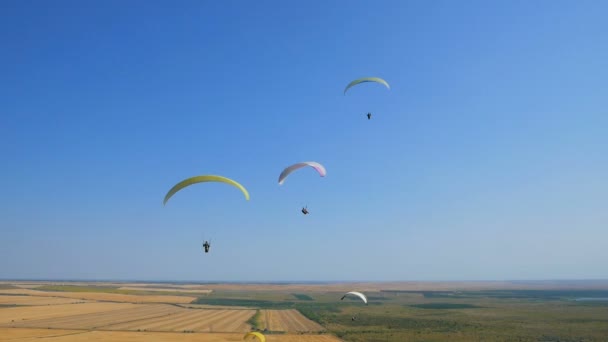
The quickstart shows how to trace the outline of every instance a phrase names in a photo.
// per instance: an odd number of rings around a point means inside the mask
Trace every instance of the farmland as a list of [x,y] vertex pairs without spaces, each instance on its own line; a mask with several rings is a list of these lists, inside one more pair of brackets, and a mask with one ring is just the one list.
[[276,332],[317,332],[325,329],[317,323],[309,320],[298,311],[293,309],[289,309],[285,310],[261,310],[262,324],[265,330]]
[[6,290],[0,290],[0,294],[17,295],[25,295],[39,297],[49,297],[68,298],[84,300],[105,301],[114,302],[137,303],[189,303],[196,299],[197,297],[168,295],[144,295],[130,294],[96,291],[83,291],[73,292],[50,290],[52,291],[45,291],[30,289],[8,289]]
[[[27,341],[42,337],[51,341],[103,340],[158,341],[168,338],[178,341],[191,341],[203,339],[207,341],[240,341],[244,333],[253,330],[249,322],[259,310],[254,306],[194,304],[197,295],[206,298],[214,291],[200,286],[169,286],[142,284],[135,286],[120,286],[125,284],[45,283],[41,284],[2,284],[0,299],[0,340],[8,337],[12,340]],[[268,341],[310,341],[327,342],[340,340],[330,335],[315,335],[314,332],[322,331],[323,327],[301,315],[297,310],[289,309],[267,313],[280,335],[271,335]],[[260,297],[276,300],[276,294],[267,294]],[[256,293],[247,293],[248,298],[258,298]],[[288,299],[291,295],[279,295],[279,299]],[[302,294],[308,301],[313,299]],[[150,295],[156,292],[160,295]]]
[[36,305],[48,305],[67,304],[78,303],[83,302],[83,300],[77,299],[65,298],[43,297],[39,297],[20,295],[0,295],[0,305],[9,306]]
[[[539,341],[604,341],[608,333],[608,301],[594,301],[587,298],[608,298],[608,282],[570,283],[527,283],[441,283],[429,285],[428,290],[418,283],[298,284],[269,284],[267,288],[260,284],[228,284],[58,283],[3,283],[0,292],[0,340],[29,341],[45,335],[45,340],[62,342],[86,340],[131,341],[239,341],[246,331],[257,330],[264,332],[270,341],[300,342],[361,341]],[[367,289],[368,306],[357,298],[340,299],[345,290],[360,290],[357,286]]]
[[[23,315],[31,314],[33,310],[16,308],[5,310],[4,316],[0,316],[6,323],[0,326],[22,328],[42,328],[65,329],[108,330],[157,331],[227,332],[246,332],[251,329],[245,322],[256,312],[252,310],[193,310],[165,304],[132,304],[128,306],[116,303],[107,303],[102,308],[101,304],[96,304],[64,306],[62,310],[47,310],[48,314],[40,316],[34,314],[21,319]],[[23,312],[18,314],[19,309]],[[11,318],[10,323],[6,322]]]
[[[41,329],[14,329],[0,328],[0,341],[5,340],[24,342],[36,342],[44,338],[44,341],[51,342],[68,342],[87,341],[120,342],[124,341],[135,342],[198,342],[202,341],[209,342],[234,342],[243,340],[243,334],[229,333],[211,333],[199,334],[136,332],[108,331],[96,331]],[[267,342],[339,342],[340,340],[332,336],[326,335],[267,335]]]
[[186,293],[193,294],[208,294],[213,291],[209,289],[193,289],[171,288],[167,288],[145,287],[135,287],[127,286],[125,287],[119,287],[118,290],[137,291],[146,291],[169,292]]

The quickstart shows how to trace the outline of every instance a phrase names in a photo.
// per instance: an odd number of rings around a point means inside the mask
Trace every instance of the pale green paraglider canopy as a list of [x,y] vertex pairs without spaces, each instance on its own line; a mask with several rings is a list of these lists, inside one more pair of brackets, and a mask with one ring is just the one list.
[[346,94],[347,90],[352,87],[358,84],[366,82],[374,82],[382,84],[388,88],[390,91],[390,87],[389,85],[384,79],[376,77],[363,77],[365,78],[360,78],[353,81],[347,85],[344,91],[344,94]]
[[222,176],[214,175],[200,175],[202,176],[197,176],[186,179],[180,182],[170,189],[166,195],[163,204],[164,204],[176,193],[180,190],[184,188],[197,183],[206,182],[220,182],[228,184],[236,187],[242,191],[245,196],[246,200],[249,200],[249,194],[247,190],[243,186],[237,182],[231,179]]

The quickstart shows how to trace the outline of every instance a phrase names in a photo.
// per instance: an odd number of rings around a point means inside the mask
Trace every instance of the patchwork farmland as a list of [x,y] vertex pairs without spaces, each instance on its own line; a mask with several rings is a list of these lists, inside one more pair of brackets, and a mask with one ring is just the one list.
[[80,304],[65,304],[49,306],[25,306],[4,308],[0,309],[0,326],[6,327],[22,323],[28,323],[37,320],[50,319],[62,317],[71,317],[92,314],[100,314],[106,312],[136,307],[136,304],[126,303],[84,303]]
[[193,285],[128,284],[97,283],[93,284],[79,283],[32,283],[23,284],[4,284],[0,290],[0,340],[22,341],[38,341],[41,337],[50,342],[57,341],[63,342],[87,340],[96,341],[211,341],[241,341],[244,333],[253,330],[253,320],[257,317],[256,328],[268,329],[267,342],[335,342],[341,340],[331,335],[317,334],[325,330],[322,326],[308,319],[295,309],[265,310],[254,306],[216,305],[195,304],[196,296],[210,296],[214,291],[207,286]]
[[[98,305],[87,310],[84,304],[68,307],[73,310],[47,310],[50,314],[42,315],[32,315],[25,319],[13,318],[9,323],[6,317],[0,327],[62,329],[113,330],[183,332],[247,332],[252,328],[245,322],[255,314],[255,310],[215,310],[187,309],[176,306],[163,304],[154,305],[148,304],[132,304],[126,307],[118,303],[107,303],[107,307],[98,307]],[[2,310],[7,312],[3,316],[10,317],[17,317],[8,310]],[[27,310],[22,314],[28,314]]]
[[[47,342],[75,342],[84,341],[107,342],[164,342],[168,341],[175,342],[235,342],[243,340],[243,334],[237,333],[216,333],[194,334],[151,332],[96,331],[76,330],[35,329],[7,328],[0,328],[0,340],[6,340],[22,342],[38,342],[42,339]],[[266,335],[267,342],[340,342],[341,340],[335,337],[328,335]]]
[[[42,337],[47,342],[94,341],[185,341],[241,341],[245,332],[256,330],[265,334],[268,342],[331,342],[342,341],[357,342],[380,341],[504,341],[517,339],[523,341],[553,340],[604,342],[608,333],[606,318],[608,314],[608,282],[590,282],[587,290],[575,284],[568,288],[559,284],[549,284],[545,290],[538,289],[537,284],[523,285],[519,289],[503,288],[500,283],[490,290],[479,290],[480,284],[475,284],[474,290],[461,290],[467,284],[457,284],[452,291],[444,283],[433,286],[442,291],[414,291],[407,289],[411,284],[378,284],[379,290],[366,292],[369,306],[356,300],[341,300],[343,284],[327,285],[286,285],[282,290],[275,284],[275,290],[252,290],[252,285],[246,284],[239,290],[234,283],[226,285],[235,288],[218,290],[223,284],[189,285],[146,284],[74,283],[22,284],[30,288],[21,288],[15,284],[5,283],[0,286],[0,341],[40,341]],[[200,291],[195,301],[192,293],[177,294],[175,290]],[[171,303],[169,299],[177,299],[183,303]],[[88,295],[98,299],[80,299]],[[213,290],[207,294],[200,290]],[[291,291],[299,286],[301,291]]]

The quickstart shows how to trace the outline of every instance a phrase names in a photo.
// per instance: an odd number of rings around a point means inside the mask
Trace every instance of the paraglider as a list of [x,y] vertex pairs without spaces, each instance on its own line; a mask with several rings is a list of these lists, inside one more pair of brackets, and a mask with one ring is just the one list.
[[[278,180],[279,185],[283,184],[288,175],[297,170],[308,166],[314,168],[318,172],[321,177],[326,177],[326,170],[324,166],[316,162],[310,161],[308,162],[302,162],[294,164],[284,169],[281,173]],[[306,206],[301,209],[301,212],[305,215],[310,214]]]
[[[365,303],[366,305],[368,304],[367,297],[363,294],[359,292],[348,292],[342,296],[341,300],[344,300],[345,297],[349,295],[353,295],[358,297],[362,299]],[[356,320],[356,316],[351,317],[351,321],[355,321]]]
[[254,340],[256,339],[262,342],[266,342],[265,336],[262,333],[258,332],[249,332],[244,335],[243,340]]
[[315,162],[311,161],[309,162],[302,162],[294,164],[284,169],[281,173],[278,181],[279,185],[282,185],[289,174],[299,169],[309,166],[313,168],[318,172],[321,177],[326,177],[326,170],[322,164]]
[[365,303],[366,305],[368,304],[367,297],[363,294],[359,292],[349,292],[342,296],[341,300],[344,300],[345,297],[349,295],[353,295],[358,297],[362,299]]
[[[188,178],[178,183],[169,190],[164,199],[163,205],[166,205],[167,201],[176,193],[182,189],[191,185],[204,182],[219,182],[231,185],[239,189],[244,195],[246,200],[249,200],[249,193],[242,185],[235,181],[231,179],[222,176],[214,175],[202,175]],[[205,253],[208,253],[210,249],[210,242],[205,239],[203,246]]]
[[231,185],[241,190],[247,201],[250,197],[248,191],[239,183],[231,179],[222,176],[214,175],[202,175],[189,178],[182,181],[177,184],[169,190],[164,199],[163,205],[165,205],[170,198],[176,193],[182,189],[189,186],[197,183],[208,182],[220,182]]
[[361,83],[370,82],[374,82],[379,83],[383,85],[388,89],[390,90],[390,86],[389,85],[386,81],[381,78],[375,77],[362,77],[364,78],[360,78],[353,81],[347,85],[344,91],[344,94],[352,87]]
[[[361,83],[369,82],[373,82],[378,83],[383,85],[388,89],[390,90],[390,85],[384,79],[376,77],[364,77],[355,80],[349,83],[344,90],[344,96],[348,90],[352,87]],[[371,120],[372,114],[368,111],[367,116],[368,120]]]

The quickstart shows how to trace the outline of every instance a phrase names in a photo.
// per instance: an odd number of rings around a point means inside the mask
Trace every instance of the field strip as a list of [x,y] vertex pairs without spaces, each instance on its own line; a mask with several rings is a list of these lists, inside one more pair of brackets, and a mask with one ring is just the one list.
[[[225,328],[226,322],[230,322],[238,317],[240,311],[235,311],[229,310],[231,311],[222,311],[221,315],[211,317],[210,319],[199,322],[196,327],[199,331],[218,332],[231,332]],[[248,312],[247,310],[242,312]]]
[[[90,328],[93,323],[98,330],[137,330],[149,332],[158,331],[170,331],[181,332],[185,330],[199,332],[205,331],[224,332],[245,332],[250,330],[250,326],[246,322],[249,318],[255,314],[255,310],[214,310],[188,309],[172,306],[172,310],[161,315],[157,314],[151,317],[142,315],[137,313],[131,313],[131,320],[125,321],[120,321],[116,319],[111,322],[106,321],[102,318],[98,317],[96,323],[82,320],[78,322],[83,328]],[[63,325],[57,326],[58,328],[69,327],[75,328],[77,323],[71,325]],[[117,313],[115,316],[121,315],[121,313]]]
[[19,295],[0,295],[0,304],[9,305],[29,305],[33,306],[40,305],[46,305],[69,304],[83,302],[83,301],[79,299],[63,298],[43,297],[39,297]]
[[200,314],[195,317],[195,320],[190,320],[187,322],[180,322],[171,329],[174,331],[178,331],[185,330],[185,328],[192,326],[194,321],[194,327],[201,329],[204,327],[208,327],[210,332],[216,331],[218,330],[213,329],[214,325],[218,323],[223,321],[235,311],[215,310],[208,310],[213,311],[205,314]]
[[178,311],[156,317],[152,318],[144,318],[138,317],[132,320],[104,326],[102,330],[135,330],[139,329],[141,330],[148,329],[152,326],[154,326],[160,322],[164,322],[168,320],[180,319],[189,315],[189,312]]
[[285,313],[285,317],[292,323],[291,325],[294,330],[300,332],[308,331],[307,319],[304,318],[298,311],[294,310],[287,310]]
[[270,331],[288,331],[289,328],[284,321],[283,316],[281,312],[283,310],[269,310],[269,326],[270,326],[272,330]]
[[169,331],[178,330],[174,327],[179,324],[192,319],[197,313],[192,312],[187,310],[184,314],[177,317],[168,317],[167,319],[160,322],[151,321],[147,321],[141,322],[141,327],[147,330],[154,331]]
[[164,322],[161,324],[151,328],[155,330],[170,331],[194,330],[187,327],[193,324],[191,323],[206,319],[209,316],[217,315],[219,312],[193,312],[189,311],[187,316],[182,319],[173,319],[169,321]]
[[[80,314],[76,312],[69,315],[65,315],[58,317],[52,317],[44,319],[30,320],[22,323],[26,324],[44,324],[48,323],[51,324],[55,323],[60,324],[71,321],[75,320],[85,320],[90,317],[95,318],[99,318],[105,315],[123,315],[124,313],[141,312],[141,305],[133,305],[133,307],[120,309],[120,308],[114,310],[101,312],[97,312],[85,313]],[[147,310],[150,308],[143,308]]]
[[191,320],[185,325],[181,323],[173,328],[174,331],[187,330],[203,331],[212,332],[222,332],[214,328],[215,324],[220,324],[227,319],[229,319],[231,315],[233,315],[234,311],[214,310],[208,310],[211,311],[215,311],[214,313],[205,315],[199,315],[196,320]]
[[229,306],[205,304],[175,304],[177,305],[184,308],[201,309],[212,309],[233,310],[248,310],[253,309],[252,307],[240,306]]
[[[105,342],[196,342],[204,341],[207,342],[233,342],[242,341],[243,333],[198,333],[188,334],[169,332],[136,332],[114,331],[86,331],[35,329],[5,328],[0,328],[0,341],[6,341],[29,342],[78,342],[82,341]],[[266,335],[267,342],[342,342],[338,338],[328,335],[279,335]]]
[[39,339],[51,337],[58,337],[65,336],[73,334],[80,334],[87,331],[77,330],[45,329],[13,328],[0,328],[0,341],[22,341],[25,339]]
[[295,331],[301,331],[302,327],[297,324],[292,317],[289,310],[284,310],[276,313],[280,316],[280,318],[281,326],[282,324],[284,330],[289,332],[290,331],[294,332]]
[[43,297],[72,298],[77,299],[90,300],[135,303],[180,303],[185,304],[190,303],[196,299],[196,297],[184,296],[158,295],[132,295],[112,293],[94,292],[73,292],[51,291],[42,291],[27,289],[5,289],[0,290],[0,294],[14,295],[16,294]]
[[44,319],[13,323],[12,325],[16,327],[47,328],[76,329],[96,329],[108,325],[135,319],[140,319],[160,316],[179,309],[168,305],[138,305],[138,307],[104,312],[100,312]]
[[325,328],[316,322],[309,319],[298,311],[294,309],[292,312],[292,316],[297,320],[303,324],[304,324],[306,330],[304,331],[311,332],[316,332],[323,331],[326,329]]
[[251,327],[250,325],[246,323],[248,319],[252,317],[256,312],[255,310],[247,311],[242,310],[238,312],[232,320],[228,321],[226,325],[215,329],[216,331],[235,332],[245,332],[250,331]]
[[206,322],[213,319],[222,319],[229,314],[221,310],[208,310],[200,312],[192,313],[188,318],[181,321],[174,321],[164,325],[163,328],[170,331],[196,330],[196,326],[201,324],[201,322]]
[[287,331],[283,327],[279,319],[278,315],[277,310],[263,310],[263,316],[265,320],[264,325],[265,329],[269,330],[270,331]]
[[[34,290],[30,289],[20,288],[16,289],[0,289],[0,294],[11,295],[29,295],[34,296],[38,295],[42,293],[46,293],[48,292]],[[52,297],[54,296],[49,296]]]
[[276,310],[266,310],[266,316],[268,320],[267,323],[268,330],[273,331],[284,331],[279,321],[278,320],[278,315],[276,314]]
[[84,319],[80,319],[76,318],[75,322],[70,322],[70,325],[66,326],[59,326],[57,327],[74,328],[100,329],[106,326],[118,323],[151,318],[162,316],[169,315],[177,310],[177,308],[166,305],[159,306],[143,306],[136,310],[127,312],[125,311],[109,313],[111,314],[106,316],[92,315]]
[[322,326],[317,323],[310,320],[304,316],[298,311],[294,309],[290,309],[288,310],[262,310],[262,316],[264,320],[263,326],[270,331],[299,332],[316,332],[325,330]]
[[133,307],[136,304],[124,303],[85,303],[81,304],[63,304],[55,305],[51,307],[47,306],[29,306],[0,309],[0,326],[4,326],[19,322],[35,320],[61,317],[79,315],[124,309]]
[[171,288],[166,288],[144,287],[134,287],[124,286],[126,287],[121,287],[117,289],[120,290],[144,291],[169,292],[192,293],[199,294],[209,294],[214,290],[206,289],[193,289]]

